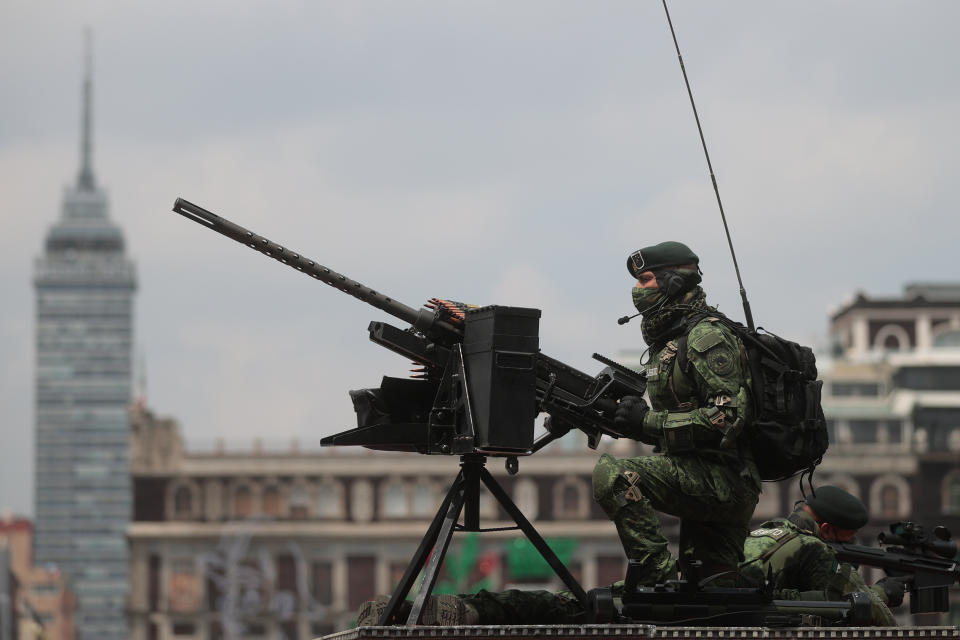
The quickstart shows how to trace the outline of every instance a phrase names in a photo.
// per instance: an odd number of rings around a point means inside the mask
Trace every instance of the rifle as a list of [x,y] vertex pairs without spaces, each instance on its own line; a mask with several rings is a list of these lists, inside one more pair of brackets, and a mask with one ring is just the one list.
[[957,560],[957,544],[946,527],[938,526],[933,529],[932,536],[919,524],[901,521],[889,525],[890,533],[882,532],[877,536],[881,548],[838,542],[829,542],[830,546],[835,550],[838,560],[856,565],[865,565],[882,568],[888,576],[902,578],[906,577],[909,588],[911,613],[949,612],[949,587],[960,580],[960,565]]
[[638,561],[630,560],[621,598],[622,605],[617,607],[612,588],[593,589],[588,594],[588,620],[595,623],[626,622],[641,624],[696,626],[753,626],[776,627],[819,626],[865,626],[871,624],[870,598],[867,594],[858,592],[846,594],[844,600],[832,601],[822,600],[822,592],[803,592],[800,600],[776,599],[769,581],[756,588],[730,587],[706,587],[696,580],[674,580],[651,587],[638,586],[634,577],[640,567]]
[[[177,198],[173,211],[384,311],[411,325],[404,330],[378,320],[368,324],[370,340],[413,361],[422,367],[417,379],[384,378],[380,388],[350,391],[358,418],[358,427],[322,439],[321,446],[357,445],[372,449],[460,455],[475,453],[508,457],[508,469],[516,470],[516,455],[530,455],[575,427],[587,434],[589,447],[596,448],[602,436],[621,437],[612,420],[617,400],[627,395],[643,396],[646,385],[645,376],[595,353],[593,357],[608,366],[593,377],[538,351],[539,309],[493,306],[478,308],[435,298],[416,310],[188,201]],[[534,418],[541,412],[549,414],[548,433],[533,441]]]

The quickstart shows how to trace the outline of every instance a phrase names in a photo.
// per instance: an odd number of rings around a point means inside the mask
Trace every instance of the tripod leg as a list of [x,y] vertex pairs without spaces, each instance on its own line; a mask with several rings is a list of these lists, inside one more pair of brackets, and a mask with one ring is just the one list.
[[401,603],[406,599],[416,579],[427,560],[429,553],[434,547],[454,496],[457,495],[463,482],[463,472],[461,471],[455,479],[440,506],[431,524],[414,554],[394,592],[379,622],[381,626],[390,624]]
[[423,607],[431,594],[457,522],[463,509],[467,481],[463,479],[464,471],[460,472],[462,481],[450,490],[453,494],[433,547],[433,552],[425,569],[420,589],[415,599],[407,621],[407,625],[418,625],[421,621]]
[[580,585],[519,509],[486,468],[481,468],[481,478],[491,493],[508,513],[530,541],[574,595],[583,607],[585,611],[589,611],[586,593]]

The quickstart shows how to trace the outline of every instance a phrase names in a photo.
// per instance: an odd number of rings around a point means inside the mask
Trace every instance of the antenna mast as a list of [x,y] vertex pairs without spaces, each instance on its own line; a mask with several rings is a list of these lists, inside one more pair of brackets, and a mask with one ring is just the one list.
[[83,97],[81,131],[81,164],[78,176],[78,188],[86,190],[95,190],[95,182],[92,167],[92,46],[92,36],[89,27],[84,30],[85,52],[85,75],[83,83]]
[[667,7],[666,0],[662,1],[686,86],[709,171],[711,180],[716,197],[733,262],[739,286],[742,303],[748,328],[754,332],[755,327],[747,295],[744,287],[722,203],[717,182],[710,159],[701,125],[688,78],[670,15]]

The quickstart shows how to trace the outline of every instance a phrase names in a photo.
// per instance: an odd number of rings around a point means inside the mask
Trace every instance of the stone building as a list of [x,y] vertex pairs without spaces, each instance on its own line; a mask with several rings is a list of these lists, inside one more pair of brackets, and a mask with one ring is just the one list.
[[0,638],[9,639],[28,640],[43,638],[47,640],[73,640],[75,636],[74,620],[75,600],[61,572],[54,568],[33,565],[33,526],[29,520],[8,516],[0,520],[0,567],[6,575],[0,575],[0,605],[4,610],[0,618]]
[[[819,482],[836,484],[859,496],[870,509],[871,522],[859,539],[870,542],[893,521],[909,520],[924,525],[928,531],[940,524],[960,534],[960,283],[908,284],[900,297],[869,297],[861,293],[838,309],[831,317],[832,355],[821,359],[821,374],[825,382],[823,404],[831,436],[831,447],[816,475]],[[954,589],[952,625],[960,622],[960,598]],[[880,572],[868,570],[869,578],[880,578]]]
[[825,383],[824,406],[831,432],[831,448],[821,468],[821,476],[858,493],[870,509],[876,525],[889,520],[909,518],[928,525],[943,524],[955,530],[960,526],[960,284],[917,284],[907,286],[901,298],[869,298],[861,294],[833,314],[830,328],[834,346],[833,360],[823,372]]

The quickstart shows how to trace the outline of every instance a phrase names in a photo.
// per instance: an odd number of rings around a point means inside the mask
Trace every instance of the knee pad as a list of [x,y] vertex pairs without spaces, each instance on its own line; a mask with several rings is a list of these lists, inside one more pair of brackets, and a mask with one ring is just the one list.
[[614,489],[614,484],[617,478],[621,473],[621,469],[615,458],[607,454],[603,454],[595,466],[593,472],[592,481],[594,498],[603,505],[604,498],[612,494]]

